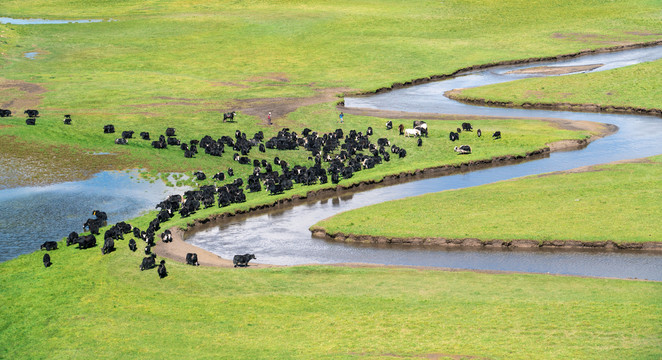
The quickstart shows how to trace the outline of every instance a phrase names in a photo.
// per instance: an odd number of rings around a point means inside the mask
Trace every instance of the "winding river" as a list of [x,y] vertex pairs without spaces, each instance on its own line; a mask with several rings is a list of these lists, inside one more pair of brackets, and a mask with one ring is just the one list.
[[570,169],[583,166],[662,154],[662,119],[648,116],[626,115],[481,107],[462,104],[444,97],[443,93],[451,89],[480,86],[520,79],[533,76],[508,74],[512,70],[542,65],[573,66],[592,64],[604,64],[593,71],[601,71],[662,58],[662,46],[585,56],[565,61],[531,64],[524,66],[507,66],[472,72],[450,79],[401,89],[368,97],[345,98],[345,107],[432,113],[529,118],[541,117],[591,121],[613,124],[620,128],[616,134],[592,142],[585,150],[566,152],[555,152],[543,159],[442,177],[409,182],[309,203],[284,210],[278,210],[225,223],[189,234],[186,241],[227,259],[238,253],[255,253],[260,263],[288,265],[314,263],[339,263],[356,262],[380,264],[430,266],[469,269],[514,271],[622,278],[635,278],[662,281],[662,254],[637,252],[584,250],[468,249],[420,247],[397,245],[372,245],[342,244],[313,238],[308,228],[320,220],[341,212],[385,201],[445,190],[465,188],[523,176]]

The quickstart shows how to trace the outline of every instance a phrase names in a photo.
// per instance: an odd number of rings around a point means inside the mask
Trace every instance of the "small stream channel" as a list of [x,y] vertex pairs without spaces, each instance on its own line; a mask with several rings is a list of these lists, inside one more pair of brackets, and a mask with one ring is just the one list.
[[447,90],[505,82],[533,76],[505,74],[516,69],[542,65],[575,66],[590,64],[605,64],[592,71],[601,71],[662,58],[662,46],[586,56],[566,61],[531,64],[524,66],[508,66],[473,72],[447,80],[415,86],[367,97],[345,98],[346,107],[433,113],[513,117],[543,117],[593,121],[617,125],[620,130],[614,135],[595,141],[584,150],[552,153],[548,158],[454,175],[416,181],[385,187],[326,200],[310,202],[287,210],[281,210],[228,222],[187,235],[187,242],[229,259],[235,254],[255,253],[259,262],[286,265],[298,264],[358,262],[382,264],[432,266],[468,269],[497,270],[623,278],[636,278],[662,281],[662,254],[641,252],[581,250],[538,250],[512,249],[438,248],[392,245],[370,245],[342,244],[313,238],[308,228],[320,220],[341,212],[381,202],[438,191],[476,186],[523,176],[570,169],[583,166],[662,154],[662,119],[648,116],[496,108],[465,105],[444,97],[443,93]]

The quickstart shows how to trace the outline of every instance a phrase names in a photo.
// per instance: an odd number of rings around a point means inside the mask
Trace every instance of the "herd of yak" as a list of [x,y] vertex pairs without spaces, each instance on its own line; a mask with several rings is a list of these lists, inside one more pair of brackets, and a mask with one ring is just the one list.
[[[263,132],[259,131],[249,138],[246,133],[236,130],[233,137],[225,136],[215,139],[209,135],[187,142],[177,139],[175,128],[166,128],[165,135],[161,135],[150,143],[154,149],[167,149],[169,145],[183,150],[185,158],[193,158],[202,152],[210,156],[222,156],[227,152],[233,152],[232,159],[237,165],[252,166],[252,172],[245,181],[240,176],[222,186],[204,185],[195,190],[186,191],[183,195],[172,195],[155,206],[160,211],[144,231],[121,221],[107,229],[103,236],[102,254],[109,254],[115,250],[115,242],[124,239],[124,235],[131,234],[135,237],[128,241],[129,250],[136,252],[138,246],[135,239],[143,240],[145,256],[139,268],[145,270],[156,267],[156,256],[151,251],[161,224],[176,216],[189,217],[202,207],[206,208],[214,206],[223,207],[246,201],[245,188],[251,193],[266,190],[272,195],[280,194],[293,188],[294,184],[311,185],[331,181],[335,185],[342,179],[349,179],[358,171],[372,168],[390,160],[391,156],[406,157],[406,150],[390,143],[389,138],[378,138],[376,144],[372,142],[373,129],[369,126],[364,133],[351,130],[346,134],[341,128],[330,133],[320,134],[306,128],[299,134],[287,128],[280,130],[277,135],[265,141]],[[93,213],[95,218],[88,219],[83,225],[83,231],[88,231],[88,236],[71,232],[65,241],[67,246],[77,244],[79,249],[96,247],[96,236],[100,235],[100,229],[107,225],[107,214],[96,209]],[[254,148],[263,153],[269,148],[281,151],[304,149],[310,153],[308,160],[315,161],[313,166],[292,165],[276,156],[273,161],[251,159],[247,157]],[[414,121],[412,129],[405,129],[403,125],[399,126],[400,135],[418,137],[417,144],[422,147],[422,136],[428,136],[427,124],[423,121]],[[471,124],[466,122],[449,134],[450,141],[457,141],[461,132],[473,131]],[[254,254],[235,255],[233,260],[234,266],[248,266],[248,261],[256,258]],[[213,175],[212,179],[221,182],[234,177],[234,170],[230,167]],[[115,138],[115,144],[128,145],[128,140],[133,138],[134,131],[121,131],[121,138]],[[36,110],[26,110],[29,125],[35,125],[35,119],[40,113]],[[199,265],[197,254],[188,253],[185,262],[190,265]],[[47,241],[40,248],[48,251],[57,249],[57,241]],[[157,271],[160,278],[167,276],[165,261],[161,260]],[[461,145],[454,150],[462,155],[472,153],[469,145]],[[172,241],[171,230],[165,230],[159,236],[164,243]],[[208,177],[200,170],[192,174],[200,182]],[[115,133],[115,125],[105,125],[102,130],[107,134]],[[44,267],[52,265],[50,254],[46,253],[43,257]],[[151,141],[149,132],[140,132],[140,138],[144,141]],[[234,118],[235,112],[224,113],[224,121]],[[11,111],[0,109],[0,117],[11,116]],[[71,115],[65,115],[64,123],[71,126]],[[386,123],[386,130],[394,128],[391,120]],[[498,131],[491,136],[498,140],[502,134]],[[482,132],[479,128],[476,133],[479,138]]]

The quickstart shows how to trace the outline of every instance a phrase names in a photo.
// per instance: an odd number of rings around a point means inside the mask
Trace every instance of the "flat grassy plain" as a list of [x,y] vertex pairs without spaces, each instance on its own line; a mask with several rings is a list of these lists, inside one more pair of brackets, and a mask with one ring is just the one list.
[[192,267],[168,261],[166,265],[170,275],[161,281],[154,270],[138,270],[141,254],[128,252],[126,241],[119,240],[117,252],[103,256],[98,248],[83,250],[65,247],[51,252],[54,265],[46,270],[40,265],[42,253],[36,252],[0,264],[0,357],[10,359],[33,358],[158,358],[283,359],[388,359],[396,356],[408,359],[425,358],[426,354],[446,354],[438,359],[476,358],[539,359],[579,358],[584,359],[652,359],[661,357],[662,288],[661,283],[523,274],[495,274],[407,269],[361,268],[320,266],[262,269],[225,269]]
[[649,109],[659,109],[662,105],[662,60],[654,61],[602,72],[590,73],[556,77],[527,79],[500,84],[473,88],[463,89],[458,95],[471,99],[489,99],[494,101],[511,102],[515,105],[520,105],[524,103],[554,103],[591,104]]
[[[173,126],[185,141],[205,134],[228,135],[239,129],[250,134],[263,129],[268,138],[275,130],[261,124],[270,104],[312,97],[323,91],[367,91],[416,78],[450,72],[473,64],[574,52],[584,49],[656,40],[662,30],[658,1],[602,2],[549,1],[532,5],[530,1],[479,2],[323,1],[214,2],[188,1],[8,1],[0,5],[3,16],[61,18],[114,18],[116,22],[34,26],[0,25],[0,101],[16,111],[37,107],[43,115],[35,128],[24,127],[21,118],[3,120],[0,133],[20,143],[67,147],[66,156],[73,152],[119,152],[116,168],[138,166],[151,175],[173,172],[224,170],[231,161],[201,156],[190,162],[174,149],[158,152],[136,139],[125,148],[112,145],[113,136],[101,134],[102,126],[111,122],[120,130],[150,131],[156,135]],[[154,270],[138,271],[141,255],[129,252],[124,239],[113,254],[102,256],[98,248],[81,251],[63,246],[52,253],[54,267],[43,269],[40,251],[0,264],[0,358],[279,358],[378,359],[436,357],[533,358],[653,359],[662,357],[662,288],[659,283],[519,274],[493,274],[396,269],[343,268],[322,266],[264,269],[223,269],[195,268],[168,261],[170,276],[160,281]],[[570,134],[541,123],[476,120],[473,126],[504,131],[504,141],[486,144],[471,138],[475,158],[528,152],[558,138],[585,138],[588,133]],[[431,124],[432,137],[424,140],[424,147],[407,146],[406,164],[396,162],[356,175],[356,180],[378,178],[387,173],[458,161],[446,136],[460,121]],[[280,113],[273,128],[307,126],[322,132],[337,128],[337,111],[332,101]],[[347,116],[344,127],[355,128],[373,127],[382,137],[384,119]],[[221,124],[220,113],[235,108],[241,111],[235,124]],[[73,114],[74,126],[65,129],[60,122],[63,114]],[[240,207],[276,199],[261,194]],[[127,221],[144,228],[152,214]],[[35,60],[24,58],[24,52],[39,51]],[[307,158],[300,152],[291,154],[293,160]],[[250,155],[272,159],[275,153]],[[176,220],[164,226],[179,225],[188,220]],[[296,188],[295,193],[305,193],[309,188]],[[249,169],[238,169],[243,177]]]
[[[660,189],[662,174],[662,156],[656,156],[642,162],[595,166],[588,171],[553,173],[533,176],[476,187],[442,192],[387,202],[342,213],[314,225],[311,229],[323,229],[331,234],[339,232],[350,234],[395,237],[439,237],[455,239],[476,238],[483,240],[562,240],[632,242],[660,241],[662,234],[658,220],[662,214],[662,193]],[[413,217],[423,218],[427,220],[415,227],[409,226]],[[455,214],[462,214],[460,222]],[[389,219],[382,222],[376,219]]]

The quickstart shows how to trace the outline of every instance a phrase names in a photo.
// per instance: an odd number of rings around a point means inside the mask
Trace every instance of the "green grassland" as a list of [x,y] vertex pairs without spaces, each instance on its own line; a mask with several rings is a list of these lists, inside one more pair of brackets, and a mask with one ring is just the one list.
[[[383,203],[339,214],[316,224],[312,228],[321,228],[332,234],[338,232],[364,235],[402,237],[440,237],[456,239],[469,238],[507,240],[523,239],[543,241],[548,240],[562,240],[634,242],[660,241],[662,234],[658,221],[662,213],[662,193],[660,189],[662,174],[662,156],[656,156],[646,162],[596,166],[591,171],[533,176],[460,190],[447,191]],[[409,226],[412,216],[427,219],[415,227]],[[455,214],[462,214],[460,222]],[[388,218],[387,222],[375,220]]]
[[472,99],[489,99],[493,101],[511,102],[515,105],[520,105],[524,103],[546,103],[595,104],[605,106],[629,107],[647,109],[659,109],[662,105],[662,61],[659,60],[607,71],[547,78],[534,78],[481,87],[464,89],[459,93],[460,97]]
[[[646,0],[625,2],[527,1],[340,1],[121,1],[6,0],[0,6],[3,16],[24,17],[117,19],[103,23],[29,26],[0,25],[0,83],[17,80],[41,86],[46,92],[29,92],[26,88],[0,86],[0,102],[19,100],[38,108],[43,114],[36,127],[25,127],[21,118],[3,119],[0,134],[21,142],[65,146],[81,153],[93,151],[120,153],[119,167],[138,167],[153,176],[201,169],[209,174],[233,165],[243,177],[251,170],[234,166],[227,155],[220,159],[202,155],[191,161],[173,148],[157,152],[138,139],[123,147],[113,145],[114,135],[102,135],[102,126],[111,123],[119,129],[163,133],[166,127],[175,127],[181,140],[233,134],[236,128],[251,134],[262,129],[269,138],[281,126],[329,131],[339,127],[335,105],[329,102],[300,108],[268,127],[251,114],[240,113],[235,124],[222,124],[218,113],[243,106],[241,100],[310,97],[322,90],[367,91],[416,78],[445,73],[474,64],[574,52],[584,49],[655,40],[662,31],[658,1]],[[195,268],[168,261],[170,276],[160,281],[154,270],[138,271],[141,255],[129,252],[125,240],[117,242],[117,251],[103,257],[98,248],[83,251],[64,246],[51,253],[54,266],[44,270],[39,251],[0,264],[0,358],[230,358],[367,359],[420,358],[430,354],[447,354],[438,358],[476,357],[513,359],[578,358],[586,359],[661,358],[662,288],[659,283],[519,274],[492,274],[403,269],[342,268],[321,266],[265,269],[225,269]],[[431,135],[420,149],[410,140],[383,131],[384,119],[347,115],[343,129],[373,127],[378,137],[386,135],[409,152],[407,157],[355,175],[352,181],[379,179],[387,174],[508,154],[524,154],[557,139],[585,138],[589,133],[571,133],[534,121],[471,120],[475,127],[504,132],[502,141],[463,137],[475,150],[468,158],[455,155],[446,134],[461,122],[429,122]],[[225,212],[279,199],[262,193]],[[306,152],[289,152],[287,161],[307,163]],[[252,151],[250,157],[272,159],[281,153]],[[147,224],[153,213],[128,221],[141,228]],[[67,129],[59,122],[64,114],[73,114],[74,125]],[[298,187],[286,197],[320,188]],[[183,226],[187,220],[177,218],[163,226]],[[24,58],[24,52],[40,51],[35,61]],[[219,209],[202,210],[195,216],[206,217]],[[647,169],[643,178],[651,178],[658,170]]]
[[661,283],[520,274],[493,274],[404,269],[353,268],[321,266],[263,269],[228,269],[198,268],[168,261],[169,277],[159,280],[155,270],[138,271],[141,254],[130,253],[124,241],[119,240],[117,252],[103,256],[98,249],[80,250],[65,247],[50,252],[55,265],[45,270],[40,264],[42,254],[37,252],[0,264],[0,358],[12,359],[29,358],[117,358],[322,359],[389,359],[396,356],[408,359],[425,358],[425,354],[448,354],[443,359],[456,359],[460,356],[499,359],[549,359],[570,358],[593,359],[652,359],[661,357],[662,288]]

